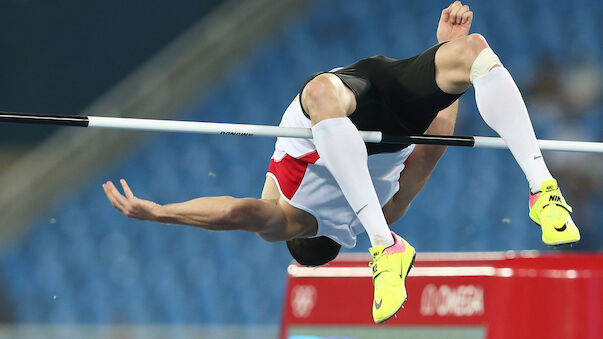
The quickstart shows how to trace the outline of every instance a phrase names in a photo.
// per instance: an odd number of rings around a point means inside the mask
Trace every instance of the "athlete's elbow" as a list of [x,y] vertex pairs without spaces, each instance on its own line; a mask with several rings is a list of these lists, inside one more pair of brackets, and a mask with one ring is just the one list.
[[386,205],[383,210],[386,221],[389,226],[390,226],[399,220],[405,215],[409,208],[410,202],[401,203],[395,199],[394,199],[391,204]]
[[221,226],[230,230],[238,229],[242,229],[243,226],[248,218],[250,212],[247,204],[239,199],[233,198],[233,200],[223,207],[221,212],[218,216],[214,222],[221,225]]
[[269,242],[279,242],[289,240],[282,236],[282,235],[271,232],[257,232],[256,234],[263,240]]
[[258,209],[255,199],[246,198],[242,199],[232,198],[233,199],[223,210],[220,217],[216,222],[220,224],[224,229],[231,230],[240,230],[252,232],[257,232],[263,229],[262,223],[261,213]]
[[419,170],[419,172],[423,173],[423,176],[427,176],[426,180],[433,169],[439,161],[444,154],[447,148],[446,146],[432,145],[417,145],[415,149],[407,161],[407,169],[415,168]]
[[424,159],[429,166],[433,169],[437,163],[441,159],[445,152],[447,148],[446,146],[428,146],[425,151],[424,158]]

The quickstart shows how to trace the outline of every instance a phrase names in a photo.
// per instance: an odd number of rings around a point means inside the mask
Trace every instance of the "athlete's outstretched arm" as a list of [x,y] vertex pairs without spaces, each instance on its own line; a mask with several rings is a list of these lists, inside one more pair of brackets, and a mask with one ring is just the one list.
[[[406,166],[400,176],[399,182],[400,186],[399,190],[390,201],[383,208],[386,219],[390,225],[400,219],[407,211],[412,201],[427,182],[436,165],[446,150],[446,146],[421,145],[417,145],[407,161]],[[458,109],[458,100],[447,108],[441,111],[433,121],[425,134],[448,135],[452,135],[456,121]]]
[[111,181],[106,182],[103,186],[104,191],[112,205],[127,217],[170,224],[178,224],[194,226],[215,231],[241,230],[258,233],[262,238],[271,241],[284,240],[290,236],[285,215],[275,202],[268,200],[248,198],[236,198],[228,196],[214,197],[203,197],[179,203],[161,205],[151,201],[141,199],[135,196],[124,179],[119,180],[126,195],[122,195]]

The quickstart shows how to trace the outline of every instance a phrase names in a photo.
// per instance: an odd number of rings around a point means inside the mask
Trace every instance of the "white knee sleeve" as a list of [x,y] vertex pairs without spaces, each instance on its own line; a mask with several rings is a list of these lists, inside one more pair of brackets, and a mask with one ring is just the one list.
[[471,67],[470,74],[470,80],[472,84],[475,79],[488,73],[493,67],[498,65],[502,66],[501,62],[497,55],[488,47],[480,52],[474,61]]

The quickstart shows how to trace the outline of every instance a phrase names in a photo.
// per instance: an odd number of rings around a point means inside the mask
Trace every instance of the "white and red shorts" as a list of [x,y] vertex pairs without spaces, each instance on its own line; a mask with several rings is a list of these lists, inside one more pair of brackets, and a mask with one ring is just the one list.
[[[327,236],[345,247],[351,248],[355,246],[357,235],[365,231],[357,217],[345,198],[334,178],[323,163],[316,151],[297,158],[285,153],[277,154],[271,159],[267,175],[275,180],[281,195],[290,205],[303,210],[311,214],[316,218],[318,225],[318,231],[316,236]],[[370,155],[368,159],[369,169],[375,189],[381,205],[385,205],[399,189],[398,180],[401,172],[404,168],[404,163],[414,148],[412,146],[399,152]]]

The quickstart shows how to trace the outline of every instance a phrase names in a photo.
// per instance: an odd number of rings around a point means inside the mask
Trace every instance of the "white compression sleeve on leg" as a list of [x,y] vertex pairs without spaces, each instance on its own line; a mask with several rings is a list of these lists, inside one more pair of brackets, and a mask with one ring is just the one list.
[[520,92],[508,71],[503,67],[494,67],[492,63],[488,72],[472,80],[474,86],[477,106],[484,121],[501,136],[511,151],[514,157],[526,176],[533,193],[539,191],[541,182],[552,178],[543,159],[526,107]]
[[393,239],[383,213],[369,173],[367,162],[368,158],[366,147],[357,129],[349,119],[346,117],[327,119],[319,122],[312,127],[313,139],[319,155],[337,182],[350,206],[354,210],[369,236],[372,246],[382,245],[388,247],[394,243]]

